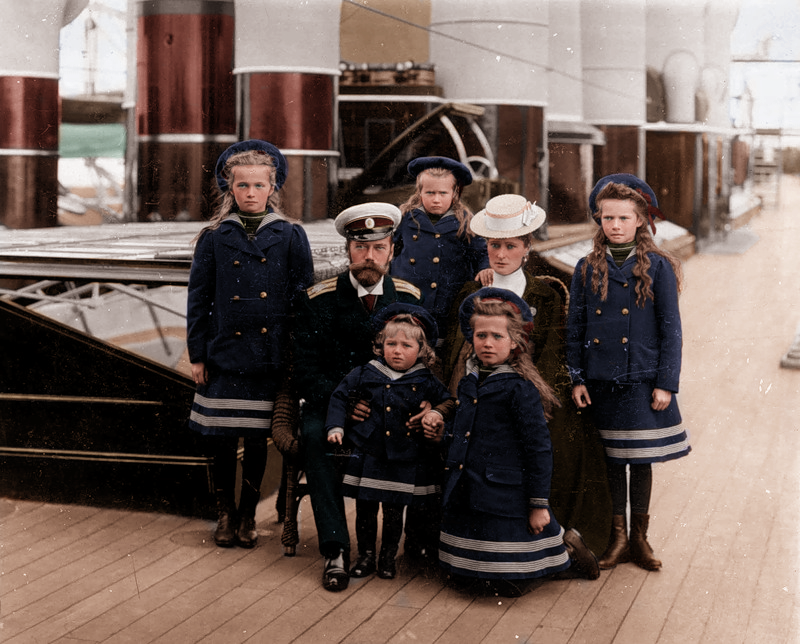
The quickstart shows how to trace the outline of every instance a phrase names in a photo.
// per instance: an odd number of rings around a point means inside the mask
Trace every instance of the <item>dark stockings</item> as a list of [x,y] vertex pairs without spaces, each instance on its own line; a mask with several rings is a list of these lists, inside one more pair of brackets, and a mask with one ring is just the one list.
[[[630,464],[630,501],[631,513],[645,515],[649,513],[649,509],[652,486],[652,464]],[[607,462],[607,469],[614,515],[626,515],[628,499],[628,479],[626,469],[626,465]]]
[[[215,447],[213,467],[214,484],[217,491],[223,491],[233,497],[235,486],[239,437],[215,437]],[[253,490],[260,490],[267,462],[268,446],[266,438],[256,437],[245,437],[244,442],[244,453],[242,463],[242,478]]]
[[[370,501],[356,500],[356,531],[359,554],[363,554],[367,551],[375,552],[377,537],[377,520],[379,501]],[[382,549],[389,549],[396,552],[402,534],[404,505],[383,503],[382,508],[383,516],[382,539]]]

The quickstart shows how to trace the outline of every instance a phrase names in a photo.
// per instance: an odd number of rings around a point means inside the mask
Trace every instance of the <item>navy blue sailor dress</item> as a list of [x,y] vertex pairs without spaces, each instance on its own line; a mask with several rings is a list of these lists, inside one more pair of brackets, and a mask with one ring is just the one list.
[[[451,397],[446,388],[423,364],[417,363],[404,373],[397,372],[388,367],[382,359],[375,359],[349,373],[331,395],[326,424],[326,431],[336,428],[344,428],[345,445],[353,446],[345,471],[343,482],[343,495],[362,500],[405,505],[419,504],[434,498],[440,493],[438,445],[427,442],[422,432],[409,429],[405,423],[419,412],[421,402],[428,401],[436,405]],[[368,400],[373,411],[367,419],[353,424],[347,417],[347,400],[352,395]]]
[[[681,366],[682,336],[676,276],[669,262],[659,254],[649,253],[653,298],[648,298],[643,309],[637,305],[633,269],[637,260],[633,253],[620,267],[607,255],[609,278],[607,300],[591,290],[592,269],[588,266],[585,287],[581,274],[585,258],[579,260],[572,279],[566,341],[567,362],[573,385],[585,384],[592,402],[589,408],[600,434],[607,457],[611,462],[641,464],[667,461],[685,456],[691,450],[677,402]],[[654,411],[651,406],[653,388],[671,391],[673,395],[668,408],[662,411]]]
[[203,434],[237,436],[262,436],[270,433],[273,402],[285,364],[293,300],[313,281],[313,265],[307,236],[301,226],[286,221],[278,214],[269,212],[253,236],[249,237],[238,217],[233,215],[224,220],[217,229],[205,231],[196,244],[189,281],[187,311],[187,346],[191,363],[205,363],[209,375],[206,384],[197,386],[189,420],[190,428]]
[[[538,389],[507,365],[499,365],[479,386],[477,371],[474,367],[459,383],[458,402],[451,432],[446,437],[448,448],[443,496],[443,511],[439,548],[440,565],[447,571],[460,576],[484,579],[533,579],[569,568],[570,560],[563,544],[564,531],[549,509],[548,501],[552,471],[552,448]],[[528,532],[528,517],[530,508],[548,508],[551,521],[539,535]]]
[[395,234],[395,257],[391,265],[391,274],[415,285],[423,293],[422,304],[434,317],[440,329],[447,329],[447,319],[454,299],[466,282],[473,280],[479,271],[489,267],[486,239],[475,235],[469,240],[458,235],[459,221],[453,214],[444,214],[434,225],[424,209],[418,208],[404,214]]

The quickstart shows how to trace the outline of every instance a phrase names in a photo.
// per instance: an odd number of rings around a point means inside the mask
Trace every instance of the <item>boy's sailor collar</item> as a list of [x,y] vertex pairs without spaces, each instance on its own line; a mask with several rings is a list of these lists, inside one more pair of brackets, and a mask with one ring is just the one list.
[[383,362],[377,359],[373,359],[368,363],[373,367],[392,380],[396,380],[406,375],[425,368],[425,366],[418,362],[404,372],[395,371]]

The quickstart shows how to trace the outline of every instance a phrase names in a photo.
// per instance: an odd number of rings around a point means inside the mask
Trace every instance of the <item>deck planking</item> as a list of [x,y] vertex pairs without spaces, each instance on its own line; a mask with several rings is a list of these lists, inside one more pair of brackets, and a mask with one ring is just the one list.
[[[0,642],[17,643],[157,642],[165,644],[235,642],[449,643],[638,644],[657,643],[794,644],[798,642],[800,547],[800,467],[800,370],[780,369],[779,360],[794,337],[800,313],[796,282],[796,249],[800,244],[800,179],[784,177],[782,208],[765,211],[749,223],[761,240],[743,254],[694,255],[685,263],[686,289],[681,299],[684,327],[684,362],[680,403],[694,449],[689,457],[655,467],[650,539],[665,568],[652,574],[628,564],[603,572],[599,581],[567,580],[542,582],[528,595],[514,599],[470,595],[445,586],[439,576],[412,568],[401,558],[397,580],[355,579],[347,591],[335,594],[324,591],[309,500],[301,503],[299,555],[283,557],[272,497],[258,507],[259,546],[252,550],[215,548],[210,536],[214,523],[196,518],[0,498]],[[354,505],[348,501],[349,523],[354,524]]]

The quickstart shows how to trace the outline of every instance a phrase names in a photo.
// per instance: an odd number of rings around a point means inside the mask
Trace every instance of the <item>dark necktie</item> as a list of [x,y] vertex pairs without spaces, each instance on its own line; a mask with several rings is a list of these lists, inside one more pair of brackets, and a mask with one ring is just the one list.
[[368,294],[363,296],[363,300],[366,308],[370,313],[373,310],[376,298],[376,295],[372,294]]

